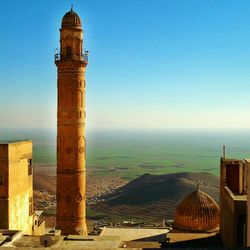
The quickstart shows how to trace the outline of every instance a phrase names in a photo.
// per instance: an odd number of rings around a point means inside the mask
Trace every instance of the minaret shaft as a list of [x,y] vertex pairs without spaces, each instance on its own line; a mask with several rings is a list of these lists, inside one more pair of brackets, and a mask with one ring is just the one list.
[[82,29],[78,27],[70,26],[72,20],[75,21],[71,17],[77,14],[71,10],[71,12],[66,13],[62,22],[62,28],[60,31],[60,54],[56,55],[56,63],[58,70],[58,98],[57,121],[57,223],[56,227],[61,230],[63,235],[74,234],[87,235],[86,218],[86,201],[85,196],[86,190],[85,157],[86,159],[85,140],[85,71],[87,63],[86,59],[82,54]]

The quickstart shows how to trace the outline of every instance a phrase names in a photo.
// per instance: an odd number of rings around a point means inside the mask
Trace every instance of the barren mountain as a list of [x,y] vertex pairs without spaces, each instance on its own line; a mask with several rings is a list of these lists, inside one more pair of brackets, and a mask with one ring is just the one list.
[[117,189],[114,193],[105,196],[98,202],[90,207],[96,211],[119,216],[119,217],[136,218],[146,219],[156,221],[162,221],[162,218],[169,219],[173,219],[174,210],[179,201],[187,194],[193,191],[197,188],[197,184],[200,183],[199,188],[203,191],[207,193],[218,202],[219,198],[219,178],[209,173],[203,172],[197,173],[182,173],[159,175],[152,175],[146,174]]
[[[112,220],[118,218],[126,219],[130,218],[134,218],[158,222],[162,221],[163,218],[168,219],[173,219],[174,210],[179,201],[187,194],[193,191],[197,188],[197,184],[200,183],[199,188],[203,191],[207,193],[218,202],[219,198],[219,177],[206,172],[181,173],[158,175],[145,174],[133,180],[128,183],[118,177],[99,177],[87,176],[87,196],[89,200],[89,206],[92,211],[87,214],[89,219],[101,219]],[[55,193],[56,186],[55,167],[47,166],[37,166],[34,170],[34,195],[35,207],[44,211],[48,214],[55,214],[55,204],[56,200]]]

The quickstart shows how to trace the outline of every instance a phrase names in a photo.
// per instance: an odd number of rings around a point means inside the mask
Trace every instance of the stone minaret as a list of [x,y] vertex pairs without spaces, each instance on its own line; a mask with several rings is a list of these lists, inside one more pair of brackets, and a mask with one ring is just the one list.
[[87,52],[82,52],[83,34],[80,18],[72,9],[65,14],[62,20],[60,32],[60,53],[55,55],[55,61],[58,71],[58,78],[57,82],[58,90],[57,129],[57,217],[56,228],[61,229],[63,235],[74,234],[87,235],[86,218],[86,203],[85,196],[86,188],[85,181],[86,177],[85,170],[85,157],[86,159],[85,142],[85,73],[87,62]]

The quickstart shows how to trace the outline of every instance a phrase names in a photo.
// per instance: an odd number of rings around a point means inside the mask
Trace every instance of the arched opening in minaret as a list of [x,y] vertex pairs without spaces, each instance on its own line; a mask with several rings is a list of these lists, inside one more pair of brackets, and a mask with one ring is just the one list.
[[75,41],[75,54],[78,56],[80,56],[81,52],[81,40],[78,38],[76,38]]
[[66,47],[66,56],[67,58],[71,58],[72,54],[72,48],[70,47]]

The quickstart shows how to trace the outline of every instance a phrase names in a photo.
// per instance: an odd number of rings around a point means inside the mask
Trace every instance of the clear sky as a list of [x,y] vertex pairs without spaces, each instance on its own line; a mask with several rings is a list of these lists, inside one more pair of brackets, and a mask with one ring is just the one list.
[[0,128],[9,127],[16,128],[31,127],[38,128],[43,127],[56,128],[56,82],[57,74],[54,62],[54,49],[59,47],[59,30],[62,18],[73,2],[75,12],[81,17],[84,31],[84,48],[90,51],[86,77],[86,103],[88,128],[103,128],[118,129],[122,128],[139,129],[143,128],[156,129],[181,128],[250,128],[250,0],[244,0],[83,0],[79,1],[47,0],[0,0],[0,21],[1,25],[0,34]]

